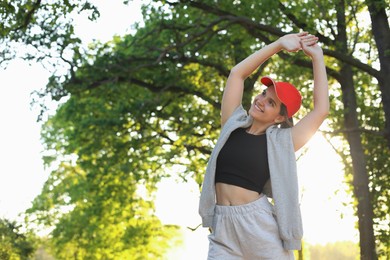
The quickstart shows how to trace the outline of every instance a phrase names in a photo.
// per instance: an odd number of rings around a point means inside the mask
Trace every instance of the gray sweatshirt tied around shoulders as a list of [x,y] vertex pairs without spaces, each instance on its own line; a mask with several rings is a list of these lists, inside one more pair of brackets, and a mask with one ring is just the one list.
[[[297,250],[301,249],[301,241],[303,234],[301,215],[299,203],[299,198],[296,161],[291,134],[291,128],[283,129],[273,126],[266,129],[267,143],[267,149],[270,173],[270,180],[265,184],[263,193],[269,197],[273,198],[275,213],[279,229],[279,233],[285,250]],[[222,129],[219,137],[208,162],[202,188],[199,205],[199,213],[202,219],[202,227],[211,227],[216,203],[215,184],[216,161],[219,153],[232,131],[238,128],[245,128],[251,126],[253,119],[249,116],[244,108],[240,105],[227,121]]]

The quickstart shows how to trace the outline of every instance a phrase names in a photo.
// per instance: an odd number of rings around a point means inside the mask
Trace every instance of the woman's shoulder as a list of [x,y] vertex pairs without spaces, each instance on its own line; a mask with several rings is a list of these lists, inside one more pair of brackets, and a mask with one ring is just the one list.
[[226,124],[239,121],[244,121],[248,120],[249,116],[247,112],[243,107],[241,103],[234,111],[227,121],[226,120]]
[[253,120],[248,114],[246,110],[244,109],[242,105],[239,105],[234,111],[232,115],[231,115],[223,126],[222,129],[234,129],[240,127],[246,127],[250,125]]
[[282,139],[289,138],[289,140],[292,136],[291,137],[291,132],[292,128],[280,128],[279,126],[275,125],[268,127],[266,131],[267,136],[272,139],[277,138],[277,139],[284,138]]
[[247,111],[244,109],[242,104],[240,104],[234,111],[232,115],[232,116],[244,114],[244,115],[248,115]]

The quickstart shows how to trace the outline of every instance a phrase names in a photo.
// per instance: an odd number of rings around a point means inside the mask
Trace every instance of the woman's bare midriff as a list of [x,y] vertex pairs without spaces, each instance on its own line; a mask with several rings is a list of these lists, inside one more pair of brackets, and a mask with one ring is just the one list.
[[218,205],[227,206],[234,206],[246,204],[254,201],[258,199],[264,195],[257,192],[233,185],[222,183],[216,183],[216,195],[217,203]]

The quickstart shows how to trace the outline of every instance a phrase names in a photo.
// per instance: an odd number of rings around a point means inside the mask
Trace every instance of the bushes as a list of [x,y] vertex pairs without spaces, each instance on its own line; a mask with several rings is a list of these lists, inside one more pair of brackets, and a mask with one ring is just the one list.
[[28,259],[34,254],[36,247],[35,237],[30,234],[26,233],[22,233],[21,229],[21,225],[18,225],[15,221],[11,221],[6,219],[0,219],[0,259],[8,260],[9,259]]

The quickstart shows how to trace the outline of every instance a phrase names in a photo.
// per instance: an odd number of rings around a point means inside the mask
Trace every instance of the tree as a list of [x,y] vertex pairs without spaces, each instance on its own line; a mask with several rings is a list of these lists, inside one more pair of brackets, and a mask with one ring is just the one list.
[[[83,1],[61,1],[57,0],[48,2],[39,0],[19,0],[15,1],[2,1],[0,4],[0,17],[2,21],[0,28],[0,49],[1,53],[0,64],[3,65],[8,61],[18,56],[27,59],[41,61],[47,59],[54,63],[56,58],[71,64],[67,59],[72,58],[73,53],[80,53],[80,45],[81,41],[75,36],[72,17],[77,13],[83,13],[88,16],[90,20],[94,20],[99,17],[99,13],[96,7],[87,0]],[[22,46],[27,46],[27,50],[21,50]]]
[[[278,36],[282,34],[277,28],[289,23],[292,28],[297,27],[304,30],[316,31],[322,42],[328,47],[324,51],[330,58],[334,58],[340,69],[331,64],[328,68],[329,74],[340,83],[343,96],[344,114],[344,131],[350,147],[352,161],[353,183],[357,203],[361,241],[362,259],[376,259],[375,244],[373,229],[373,212],[369,187],[369,174],[366,169],[366,157],[369,149],[364,150],[363,145],[367,147],[372,145],[364,144],[361,137],[365,130],[361,131],[361,126],[365,126],[369,133],[373,134],[372,127],[376,128],[377,120],[373,126],[372,115],[358,115],[357,111],[359,101],[356,95],[353,77],[354,75],[353,69],[357,69],[379,79],[381,74],[386,72],[385,70],[377,71],[373,68],[355,59],[353,53],[369,54],[367,60],[369,65],[371,61],[372,50],[356,49],[361,40],[367,41],[363,37],[366,27],[359,27],[359,22],[356,17],[364,8],[364,4],[358,1],[348,9],[343,1],[334,1],[333,8],[325,3],[316,3],[312,6],[301,3],[289,6],[279,3],[278,8],[288,19],[280,25],[281,18],[272,16],[272,12],[267,13],[267,7],[251,5],[252,10],[261,9],[263,14],[259,15],[260,19],[252,12],[252,16],[261,21],[262,15],[271,18],[269,24],[275,20],[276,27],[260,25],[249,19],[241,14],[246,12],[245,7],[237,2],[235,7],[222,4],[216,5],[195,1],[180,1],[180,3],[172,2],[171,5],[180,8],[180,6],[197,8],[223,19],[227,20],[234,24],[239,24],[247,30],[249,34],[261,38],[256,30]],[[323,17],[330,28],[326,28],[325,24],[307,20],[307,14],[314,17]],[[382,20],[386,18],[383,2],[377,1]],[[374,156],[377,166],[371,164],[374,168],[387,165],[387,160],[380,161],[376,160],[377,156]],[[388,207],[385,206],[382,216],[387,215],[383,218],[388,224],[389,218]],[[352,30],[347,35],[347,31],[352,24],[363,30],[357,32]],[[374,146],[381,146],[387,155],[389,151],[376,141]],[[306,11],[304,17],[296,11],[298,8]],[[383,132],[376,132],[386,138],[386,123]],[[388,180],[384,180],[379,186],[388,187]],[[382,31],[387,32],[388,24],[383,23]],[[387,106],[387,99],[383,97],[382,101],[383,107]],[[299,60],[294,63],[304,66],[308,66]],[[382,90],[382,96],[386,98],[386,92]],[[367,140],[376,140],[373,135]],[[336,10],[326,14],[325,10]],[[277,9],[270,2],[270,8]],[[382,40],[386,47],[388,40]],[[185,31],[179,27],[175,27],[179,31]],[[389,229],[385,229],[388,238]],[[386,193],[382,199],[388,197]],[[365,108],[365,103],[360,105]],[[382,89],[388,89],[385,85]],[[370,178],[376,178],[372,174]],[[336,130],[338,125],[334,124]],[[384,167],[381,172],[386,171]],[[234,13],[228,10],[235,10]],[[330,33],[325,32],[329,29]],[[334,122],[338,122],[337,118]]]
[[[151,7],[145,19],[150,22],[144,27],[149,29],[149,34],[139,33],[130,46],[138,46],[138,53],[125,58],[119,62],[121,68],[129,68],[130,76],[115,76],[115,80],[121,83],[129,81],[138,87],[143,87],[155,92],[173,92],[194,95],[208,102],[211,95],[213,108],[218,108],[214,92],[210,95],[203,94],[211,92],[207,83],[201,82],[203,88],[199,90],[191,85],[191,78],[187,78],[188,72],[195,66],[205,74],[212,72],[214,85],[222,85],[220,76],[226,77],[230,66],[240,60],[252,51],[251,47],[258,47],[271,41],[273,36],[279,37],[291,28],[315,31],[324,45],[325,53],[328,57],[328,74],[341,85],[342,101],[337,103],[340,91],[335,90],[334,102],[336,109],[342,108],[342,117],[337,111],[330,121],[336,133],[344,133],[348,142],[349,152],[345,152],[345,148],[341,147],[340,154],[346,157],[346,169],[353,174],[353,183],[358,211],[362,259],[376,259],[375,244],[373,229],[373,213],[371,197],[374,192],[375,204],[384,202],[389,194],[368,188],[370,180],[386,190],[389,182],[386,178],[387,160],[376,160],[381,156],[369,154],[370,148],[375,146],[377,151],[388,154],[388,149],[376,137],[386,138],[384,127],[378,124],[377,118],[384,123],[386,114],[379,108],[375,97],[379,94],[374,88],[370,88],[369,83],[373,77],[377,78],[381,74],[370,64],[379,57],[374,50],[363,45],[375,46],[369,36],[369,27],[363,27],[357,16],[364,12],[365,4],[358,0],[348,7],[343,1],[323,3],[296,3],[292,5],[264,1],[245,5],[238,2],[213,4],[205,1],[187,1],[169,2],[163,7]],[[301,82],[308,81],[308,72],[303,70],[301,74],[291,70],[288,62],[306,68],[311,65],[301,58],[295,59],[289,56],[280,54],[280,58],[289,61],[274,69],[285,78],[300,78]],[[247,83],[244,103],[247,104],[259,73],[256,73]],[[389,221],[388,209],[385,205],[376,221]],[[104,76],[90,86],[105,88],[103,83],[109,81],[110,77]],[[372,100],[356,95],[357,90],[361,93],[371,92]],[[370,164],[372,170],[367,171],[368,155],[375,159],[376,164]],[[69,88],[79,79],[74,76],[62,89]],[[323,17],[322,22],[307,18],[314,17]],[[355,53],[363,57],[360,61],[354,58]],[[388,237],[388,229],[380,230]],[[217,48],[220,57],[213,55]],[[372,181],[377,175],[381,181]],[[358,108],[366,113],[357,113]],[[353,27],[360,29],[358,31],[349,29]],[[351,162],[353,167],[348,167]]]
[[[106,259],[135,257],[135,259],[158,258],[172,245],[181,241],[178,228],[174,226],[164,226],[154,215],[152,199],[148,197],[148,193],[141,195],[139,186],[146,186],[151,191],[155,172],[135,156],[135,162],[130,161],[128,156],[132,151],[120,149],[126,145],[126,137],[120,141],[115,124],[121,125],[120,120],[110,120],[106,112],[102,111],[97,122],[94,114],[91,118],[97,125],[95,129],[106,124],[106,131],[114,130],[113,136],[106,136],[95,147],[100,155],[94,154],[93,148],[85,144],[78,167],[73,167],[74,159],[70,157],[76,153],[73,149],[79,150],[75,142],[96,141],[96,133],[89,135],[91,129],[87,129],[86,135],[81,135],[79,140],[72,140],[72,148],[67,148],[64,140],[70,138],[66,135],[72,130],[72,116],[59,111],[55,119],[49,120],[46,124],[44,133],[49,151],[55,152],[45,157],[46,162],[59,162],[57,169],[53,171],[45,185],[41,194],[34,200],[33,205],[28,211],[30,224],[34,222],[53,229],[50,241],[56,256],[61,259],[72,257],[77,258]],[[1,65],[6,65],[7,61],[17,57],[42,62],[55,68],[57,64],[66,64],[71,68],[76,65],[83,53],[80,39],[75,36],[72,17],[78,13],[82,13],[94,21],[99,15],[98,9],[88,1],[22,1],[2,1],[0,5],[2,22],[0,29]],[[82,97],[72,97],[72,102],[91,108],[98,103],[87,105]],[[81,116],[78,120],[89,125],[90,119]],[[115,149],[122,150],[115,155],[121,162],[111,158]],[[117,147],[108,152],[107,142]],[[64,133],[64,139],[60,139],[56,131]],[[151,172],[150,179],[139,176]],[[26,46],[27,51],[20,51],[19,46]],[[62,154],[57,156],[59,151],[54,148],[62,149]],[[135,155],[142,151],[134,151]],[[128,171],[135,171],[133,175]]]
[[32,256],[35,251],[36,247],[36,242],[35,238],[32,234],[26,233],[21,232],[21,225],[18,225],[15,221],[11,221],[6,219],[0,219],[0,258],[5,260],[12,259],[28,259]]
[[[376,259],[376,251],[375,240],[373,230],[373,210],[371,202],[372,200],[368,185],[369,181],[366,169],[366,157],[364,154],[361,133],[356,131],[347,131],[345,135],[350,148],[350,155],[352,159],[353,185],[355,197],[357,201],[357,210],[359,225],[361,251],[362,259]],[[342,98],[344,106],[344,128],[348,130],[351,129],[359,129],[360,125],[357,110],[357,101],[355,85],[353,78],[353,67],[347,63],[342,63],[339,74],[336,78],[341,85],[342,93]],[[336,39],[339,44],[336,47],[336,51],[343,53],[349,53],[348,42],[349,44],[347,29],[346,6],[344,1],[340,1],[336,9],[337,27],[338,35]]]
[[177,226],[164,226],[154,215],[153,198],[148,195],[148,190],[154,190],[154,184],[164,172],[156,164],[139,158],[144,153],[157,154],[162,147],[158,143],[150,149],[136,144],[141,140],[131,141],[127,129],[129,125],[138,124],[118,115],[129,108],[123,98],[123,93],[129,91],[120,86],[114,86],[102,96],[100,92],[75,94],[57,112],[55,116],[47,121],[43,128],[43,137],[47,146],[48,155],[44,158],[49,165],[54,162],[59,164],[52,172],[41,193],[33,202],[32,208],[28,210],[29,220],[53,229],[51,233],[51,245],[55,256],[60,259],[74,258],[79,259],[159,259],[174,242],[180,238]]
[[[361,255],[362,259],[376,259],[374,245],[377,239],[379,255],[385,255],[390,241],[389,227],[390,215],[387,203],[390,195],[388,167],[389,149],[388,132],[389,125],[388,100],[389,80],[384,80],[388,75],[388,27],[385,1],[354,0],[347,6],[344,1],[287,2],[269,1],[182,1],[155,1],[144,7],[145,26],[139,27],[136,34],[114,39],[110,43],[93,46],[92,54],[81,56],[76,50],[73,59],[67,59],[71,69],[65,79],[53,77],[44,94],[57,100],[64,97],[68,99],[56,115],[45,124],[44,137],[49,149],[60,155],[54,158],[58,166],[49,180],[46,189],[36,201],[35,207],[44,216],[55,221],[64,218],[58,228],[58,237],[64,236],[65,229],[60,228],[63,223],[77,223],[79,214],[87,207],[90,212],[112,210],[117,202],[110,194],[110,187],[121,187],[117,182],[131,185],[131,194],[135,194],[134,187],[141,183],[151,187],[174,166],[181,165],[175,173],[184,178],[194,178],[201,184],[205,164],[219,131],[216,125],[219,115],[221,90],[231,67],[256,49],[291,31],[305,30],[315,32],[324,48],[331,89],[332,111],[328,121],[332,140],[339,137],[346,142],[336,148],[345,163],[346,177],[353,179],[359,222]],[[311,83],[311,64],[304,56],[279,53],[278,62],[264,65],[245,82],[244,107],[248,106],[260,74],[275,73],[292,82],[300,82],[303,95],[307,97]],[[71,207],[75,211],[63,216],[57,214],[62,206]],[[361,16],[369,12],[372,19],[372,28],[363,22]],[[76,228],[70,231],[69,241],[76,241]],[[138,207],[142,200],[137,200],[128,209]],[[305,107],[310,107],[309,98],[305,98]],[[109,200],[110,207],[105,207],[104,200]],[[91,237],[92,231],[83,237]],[[102,186],[98,183],[111,183]],[[128,205],[120,202],[124,208]]]
[[383,107],[385,114],[386,118],[385,131],[384,135],[388,142],[388,146],[390,147],[390,79],[390,34],[390,28],[388,18],[386,11],[386,7],[388,7],[388,3],[383,0],[366,0],[366,5],[367,5],[372,23],[372,33],[376,43],[378,54],[378,58],[380,62],[380,67],[379,74],[376,78],[382,95],[382,99]]

